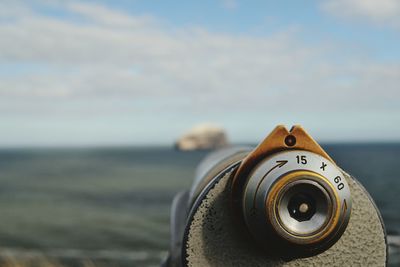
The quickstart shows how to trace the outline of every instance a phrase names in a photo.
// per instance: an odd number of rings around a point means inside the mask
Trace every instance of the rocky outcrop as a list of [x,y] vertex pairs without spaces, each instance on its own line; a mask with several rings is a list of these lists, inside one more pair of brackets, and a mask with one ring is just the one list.
[[228,141],[227,136],[224,130],[217,126],[210,124],[202,124],[196,126],[183,135],[182,137],[178,139],[175,145],[177,149],[186,151],[197,150],[214,149],[224,147],[228,145]]

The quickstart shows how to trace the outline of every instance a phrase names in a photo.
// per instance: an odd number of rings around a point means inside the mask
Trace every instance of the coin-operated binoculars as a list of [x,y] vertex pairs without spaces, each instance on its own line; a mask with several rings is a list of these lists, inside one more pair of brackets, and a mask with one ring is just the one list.
[[370,196],[357,180],[342,170],[324,150],[299,126],[295,126],[289,131],[283,126],[277,126],[269,136],[254,149],[244,148],[231,148],[215,152],[209,156],[199,165],[193,185],[190,191],[180,193],[174,199],[171,214],[171,248],[164,266],[308,266],[385,266],[387,262],[387,247],[385,229],[379,212]]

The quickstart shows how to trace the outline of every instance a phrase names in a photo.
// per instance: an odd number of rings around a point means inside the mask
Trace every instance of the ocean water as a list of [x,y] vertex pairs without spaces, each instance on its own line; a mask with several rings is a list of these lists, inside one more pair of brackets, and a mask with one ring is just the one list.
[[[48,258],[57,260],[69,266],[79,266],[81,262],[89,260],[102,266],[157,266],[166,254],[169,242],[169,210],[173,196],[178,192],[190,187],[195,167],[208,152],[181,152],[168,148],[100,148],[96,149],[0,149],[0,257],[21,259],[28,258]],[[381,211],[388,233],[393,236],[400,235],[400,144],[336,144],[323,146],[340,166],[360,180],[370,193]],[[391,247],[392,256],[390,262],[392,266],[400,265],[398,244]]]

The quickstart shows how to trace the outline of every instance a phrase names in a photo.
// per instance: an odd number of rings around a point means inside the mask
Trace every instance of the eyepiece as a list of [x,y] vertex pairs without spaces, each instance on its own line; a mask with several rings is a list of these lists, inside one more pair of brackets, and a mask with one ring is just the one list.
[[346,228],[350,215],[351,201],[349,188],[341,172],[335,164],[319,155],[309,152],[292,150],[279,153],[259,163],[251,173],[244,190],[243,201],[244,218],[248,228],[255,238],[261,242],[273,239],[277,241],[273,245],[280,244],[286,246],[292,246],[293,251],[297,249],[310,251],[322,250],[329,247],[339,238]]
[[[329,188],[325,189],[326,184],[322,185],[315,181],[319,177],[313,177],[311,173],[309,176],[299,175],[301,176],[294,176],[294,181],[286,184],[280,188],[273,187],[271,191],[272,193],[270,197],[274,197],[274,191],[278,189],[276,200],[270,203],[268,198],[266,205],[272,205],[271,209],[275,209],[275,211],[269,213],[272,224],[275,229],[282,237],[291,242],[301,244],[312,243],[326,231],[326,227],[332,219],[334,205],[333,205]],[[292,175],[296,175],[295,171]]]

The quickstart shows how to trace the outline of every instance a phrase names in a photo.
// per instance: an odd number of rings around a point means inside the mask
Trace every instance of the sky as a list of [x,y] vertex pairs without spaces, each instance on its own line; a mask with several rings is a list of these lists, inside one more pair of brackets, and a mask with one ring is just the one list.
[[30,1],[0,0],[0,147],[144,145],[170,145],[184,132],[199,123],[212,123],[225,128],[231,141],[235,143],[258,143],[278,124],[300,124],[320,142],[400,142],[400,0],[246,1],[235,0],[193,1],[126,1],[78,1],[36,0]]

